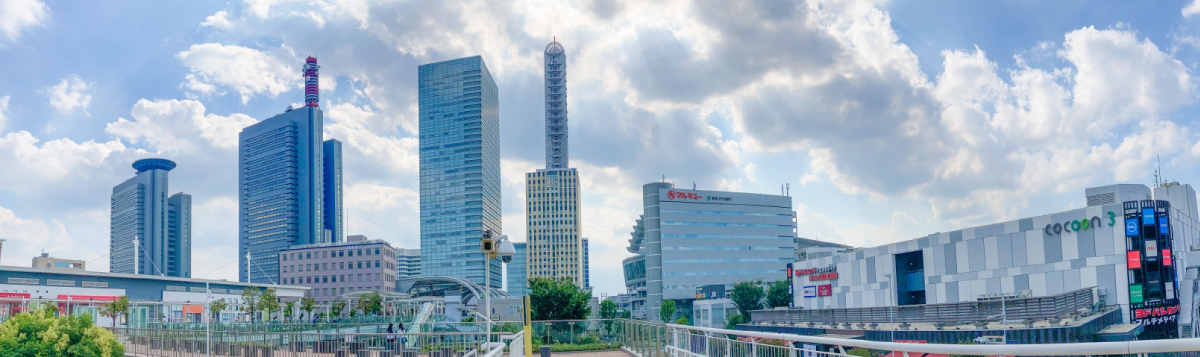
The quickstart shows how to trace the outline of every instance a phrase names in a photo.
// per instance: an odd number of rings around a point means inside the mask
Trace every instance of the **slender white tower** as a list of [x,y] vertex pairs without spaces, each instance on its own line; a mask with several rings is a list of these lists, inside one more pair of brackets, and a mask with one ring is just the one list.
[[544,61],[545,68],[546,132],[546,169],[564,169],[569,168],[568,133],[567,86],[566,57],[563,46],[555,40],[546,46]]

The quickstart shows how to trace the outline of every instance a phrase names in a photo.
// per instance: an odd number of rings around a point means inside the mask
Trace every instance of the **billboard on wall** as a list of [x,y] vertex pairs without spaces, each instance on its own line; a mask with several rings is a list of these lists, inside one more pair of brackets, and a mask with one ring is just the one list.
[[806,299],[807,298],[817,297],[817,287],[815,286],[806,286],[804,287],[803,288],[803,295]]
[[1125,228],[1126,258],[1128,273],[1128,294],[1130,323],[1141,324],[1145,329],[1139,338],[1143,339],[1178,338],[1178,319],[1181,308],[1178,290],[1177,274],[1174,263],[1171,229],[1169,220],[1170,204],[1166,201],[1145,200],[1123,202]]

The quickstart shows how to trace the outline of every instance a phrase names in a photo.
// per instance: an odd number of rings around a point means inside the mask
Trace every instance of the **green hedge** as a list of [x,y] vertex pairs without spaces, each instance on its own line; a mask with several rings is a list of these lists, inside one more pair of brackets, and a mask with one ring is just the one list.
[[[591,343],[587,344],[556,344],[550,345],[551,349],[551,352],[564,352],[585,351],[608,350],[614,350],[619,349],[621,345],[617,343]],[[535,350],[535,352],[541,348]]]

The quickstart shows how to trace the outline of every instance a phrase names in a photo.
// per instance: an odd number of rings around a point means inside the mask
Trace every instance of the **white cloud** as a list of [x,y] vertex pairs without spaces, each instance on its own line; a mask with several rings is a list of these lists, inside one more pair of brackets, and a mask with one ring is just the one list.
[[120,117],[116,122],[107,124],[105,132],[133,143],[144,143],[149,147],[161,152],[176,152],[199,153],[197,146],[205,142],[215,148],[228,150],[236,149],[238,135],[244,127],[254,124],[257,120],[244,114],[236,113],[226,116],[205,113],[206,109],[200,102],[192,100],[151,100],[140,99],[131,110],[133,121]]
[[197,116],[193,118],[193,122],[197,128],[201,131],[201,137],[209,141],[213,146],[223,149],[233,149],[237,148],[238,138],[240,131],[246,127],[255,124],[258,120],[247,115],[238,113],[234,113],[227,117],[213,114],[207,114],[202,117]]
[[10,99],[10,96],[6,95],[0,98],[0,133],[3,133],[7,123],[8,107]]
[[[55,220],[46,221],[20,218],[13,211],[0,206],[0,239],[5,239],[4,249],[7,253],[6,265],[19,265],[28,264],[25,257],[34,256],[30,254],[45,249],[48,253],[61,252],[70,252],[73,245],[73,241],[62,222]],[[19,264],[14,262],[26,262]]]
[[225,10],[221,10],[216,13],[207,17],[206,17],[205,21],[200,24],[200,26],[205,27],[212,27],[220,29],[227,30],[231,29],[233,26],[232,22],[228,18],[228,12]]
[[215,43],[191,45],[189,50],[178,52],[176,56],[191,72],[185,76],[186,82],[180,86],[186,89],[206,95],[221,94],[218,87],[229,87],[239,94],[244,105],[254,96],[264,94],[273,98],[284,92],[297,88],[301,80],[301,73],[290,65],[300,61],[289,58],[283,59],[274,54],[236,45],[226,45]]
[[70,75],[58,84],[46,89],[42,92],[50,95],[50,105],[56,109],[60,114],[72,114],[77,108],[81,110],[90,117],[91,114],[87,112],[92,96],[83,92],[89,90],[91,85],[85,82],[78,75]]
[[[8,42],[15,42],[20,36],[22,31],[33,26],[42,25],[42,21],[48,16],[48,8],[44,2],[40,0],[2,0],[0,3],[0,32],[7,38]],[[0,48],[4,43],[0,42]]]
[[1200,14],[1200,0],[1193,0],[1185,6],[1181,11],[1184,18],[1189,18],[1195,15]]

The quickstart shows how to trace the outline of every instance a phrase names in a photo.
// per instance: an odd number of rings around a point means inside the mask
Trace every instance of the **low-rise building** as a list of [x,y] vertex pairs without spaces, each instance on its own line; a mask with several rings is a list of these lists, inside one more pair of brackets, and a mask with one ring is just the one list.
[[338,296],[349,292],[362,291],[379,291],[388,292],[395,291],[396,285],[397,257],[395,249],[387,242],[382,240],[369,240],[364,235],[348,236],[346,241],[293,246],[280,251],[279,258],[280,271],[279,276],[280,282],[284,284],[311,287],[306,297],[312,297],[320,304],[326,304],[336,300]]
[[86,262],[82,260],[64,259],[60,258],[50,257],[48,253],[42,253],[42,255],[32,258],[32,268],[54,269],[65,270],[86,270]]

